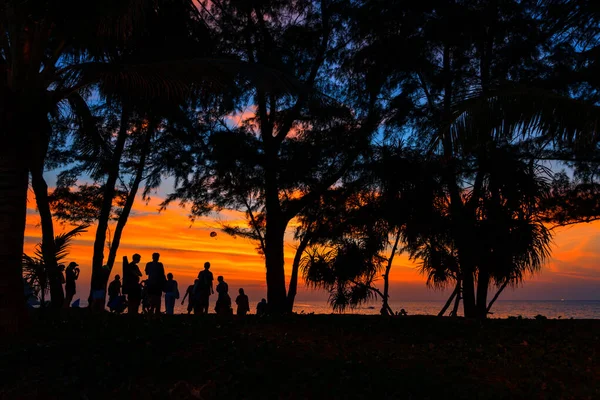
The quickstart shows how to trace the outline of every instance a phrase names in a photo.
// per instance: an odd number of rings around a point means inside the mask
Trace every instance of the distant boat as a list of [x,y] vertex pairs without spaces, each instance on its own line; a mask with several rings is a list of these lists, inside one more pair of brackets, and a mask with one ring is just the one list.
[[365,308],[369,309],[375,309],[375,307],[373,306],[369,306]]

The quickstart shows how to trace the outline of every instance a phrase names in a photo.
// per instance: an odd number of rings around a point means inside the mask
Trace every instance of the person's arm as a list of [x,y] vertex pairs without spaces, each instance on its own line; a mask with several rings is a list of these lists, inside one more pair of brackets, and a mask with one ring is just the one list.
[[185,301],[185,300],[188,296],[189,295],[189,291],[186,291],[186,292],[183,299],[182,300],[181,304],[183,305]]
[[180,294],[178,289],[178,285],[176,281],[175,282],[175,289],[176,299],[179,299],[180,298]]
[[213,286],[213,282],[211,279],[210,288],[210,293],[213,294],[214,294]]

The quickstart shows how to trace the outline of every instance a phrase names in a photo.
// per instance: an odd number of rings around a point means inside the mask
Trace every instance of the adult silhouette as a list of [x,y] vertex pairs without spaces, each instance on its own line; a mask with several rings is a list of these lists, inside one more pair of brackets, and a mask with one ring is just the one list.
[[195,293],[198,299],[198,304],[201,314],[207,314],[209,307],[209,299],[210,295],[214,293],[213,286],[213,280],[214,280],[212,272],[210,270],[210,263],[206,262],[204,265],[204,270],[198,274],[198,283],[196,284]]
[[140,282],[142,275],[138,265],[141,260],[141,256],[137,253],[132,256],[132,262],[127,262],[127,257],[123,257],[123,282],[122,293],[127,295],[128,313],[132,314],[136,314],[139,312],[139,308],[142,297],[142,292]]
[[162,293],[165,282],[166,281],[163,263],[159,262],[160,254],[158,253],[152,253],[152,261],[146,264],[145,272],[148,278],[146,284],[149,303],[149,311],[151,315],[153,313],[158,314],[160,313]]
[[65,308],[69,308],[73,299],[73,298],[76,293],[76,280],[79,278],[80,269],[76,267],[80,266],[75,262],[70,262],[65,271],[65,302],[64,304]]

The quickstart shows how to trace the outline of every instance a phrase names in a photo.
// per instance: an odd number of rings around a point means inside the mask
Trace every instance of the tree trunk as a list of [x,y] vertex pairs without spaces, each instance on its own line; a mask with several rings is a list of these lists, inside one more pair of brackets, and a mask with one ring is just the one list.
[[[18,151],[20,146],[12,144],[19,138],[4,137],[0,150],[0,331],[8,333],[15,333],[23,329],[26,315],[25,311],[24,290],[22,275],[22,266],[23,246],[26,221],[27,197],[29,173],[24,152]],[[10,134],[6,131],[0,131],[3,137]]]
[[456,295],[457,296],[460,289],[458,282],[454,290],[442,309],[438,314],[439,317],[443,316],[452,303],[452,302]]
[[477,318],[477,312],[475,298],[474,278],[473,273],[468,270],[462,272],[463,277],[462,286],[462,296],[464,311],[464,316],[467,318]]
[[266,250],[265,254],[266,268],[267,298],[270,313],[275,314],[283,314],[287,309],[287,303],[285,283],[284,264],[284,240],[285,226],[279,221],[269,221],[269,217],[267,214],[267,220],[265,238],[265,246]]
[[487,318],[487,295],[489,284],[489,274],[486,269],[480,268],[478,276],[476,309],[477,307],[477,318],[482,319]]
[[455,317],[457,316],[458,311],[460,303],[461,298],[462,300],[461,287],[461,282],[460,279],[457,283],[457,294],[453,308],[452,313],[451,311],[450,316]]
[[393,247],[392,246],[391,254],[389,258],[386,266],[385,275],[383,276],[384,280],[384,287],[382,303],[383,308],[387,310],[393,315],[393,311],[389,305],[389,276],[396,251],[397,251],[399,242],[401,235],[400,229],[398,229]]
[[112,270],[124,228],[126,224],[136,197],[140,185],[143,178],[143,174],[145,169],[146,160],[150,146],[151,139],[154,131],[154,125],[148,129],[141,151],[140,159],[138,164],[134,181],[131,187],[121,213],[119,217],[109,252],[107,263],[110,270]]
[[[115,187],[118,179],[121,159],[127,136],[127,132],[129,117],[127,112],[124,109],[121,116],[121,122],[116,142],[113,151],[103,195],[103,200],[98,221],[98,226],[96,232],[93,250],[92,271],[92,277],[91,281],[94,282],[93,272],[103,266],[104,256],[104,249],[108,224],[112,207],[112,203],[116,192]],[[109,283],[106,281],[105,286]]]
[[486,314],[490,314],[489,313],[493,305],[505,288],[511,280],[512,279],[507,279],[502,285],[496,293],[492,299],[487,307]]
[[124,110],[121,119],[121,124],[112,156],[107,178],[104,189],[103,196],[103,200],[98,222],[94,245],[93,263],[92,267],[102,267],[104,259],[104,249],[109,218],[112,210],[112,204],[116,190],[116,183],[119,177],[120,163],[127,136],[128,116]]
[[62,272],[58,268],[56,256],[55,238],[53,226],[52,214],[50,208],[48,194],[48,187],[43,175],[43,167],[39,166],[31,170],[32,181],[32,185],[34,192],[37,206],[41,221],[42,235],[42,252],[44,265],[48,275],[51,299],[51,308],[61,308],[65,300],[61,276]]
[[288,291],[287,300],[288,309],[287,312],[293,312],[293,308],[296,294],[297,294],[297,283],[298,279],[299,267],[301,261],[302,255],[306,249],[310,240],[310,235],[307,231],[302,238],[298,247],[296,251],[295,256],[293,262],[292,269]]

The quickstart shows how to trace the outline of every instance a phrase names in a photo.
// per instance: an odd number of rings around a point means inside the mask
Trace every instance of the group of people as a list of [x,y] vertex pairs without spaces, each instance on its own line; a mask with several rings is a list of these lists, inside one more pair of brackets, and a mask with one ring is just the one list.
[[[108,286],[108,291],[103,290],[108,279],[109,269],[104,267],[92,275],[92,284],[89,302],[92,309],[99,311],[104,310],[106,305],[111,311],[119,313],[126,311],[132,314],[139,314],[141,305],[143,313],[159,314],[161,309],[162,296],[164,292],[166,314],[174,314],[175,303],[180,297],[179,286],[172,273],[165,274],[164,265],[159,261],[160,253],[152,253],[152,260],[146,264],[145,271],[146,279],[142,280],[143,275],[140,269],[141,256],[137,253],[132,256],[132,261],[128,261],[127,257],[123,257],[123,277],[117,274]],[[197,279],[187,289],[181,303],[183,306],[187,298],[187,312],[197,314],[207,314],[209,310],[209,304],[210,296],[217,292],[217,298],[214,310],[219,315],[233,315],[232,302],[229,293],[229,287],[222,276],[218,276],[216,288],[213,288],[214,277],[210,269],[210,262],[205,262],[203,270],[199,272]],[[80,271],[76,262],[71,262],[67,267],[59,266],[65,287],[65,305],[69,308],[76,292],[76,284]],[[245,315],[250,312],[249,299],[241,287],[235,301],[237,308],[237,315]],[[263,298],[258,304],[256,310],[256,315],[265,315],[267,311],[267,301]],[[106,303],[106,294],[108,294],[108,303]]]
[[[147,263],[145,269],[146,279],[141,281],[142,273],[138,265],[142,257],[138,254],[133,254],[131,263],[124,257],[123,268],[123,279],[117,274],[108,287],[108,306],[111,311],[122,312],[127,309],[128,313],[137,314],[141,305],[142,311],[152,314],[159,314],[161,310],[161,299],[164,292],[166,314],[173,314],[176,300],[180,298],[178,284],[171,273],[166,274],[163,264],[159,261],[160,253],[153,253],[151,262]],[[233,311],[228,285],[224,280],[223,276],[218,276],[216,288],[213,287],[214,276],[210,270],[210,262],[205,262],[203,270],[199,272],[198,276],[194,283],[187,288],[181,304],[184,305],[187,297],[188,303],[187,308],[188,314],[207,314],[209,310],[209,304],[210,296],[217,290],[217,299],[214,310],[218,315],[231,315]],[[250,311],[248,296],[244,293],[244,289],[240,288],[236,301],[238,315],[245,315]],[[257,314],[266,314],[266,300],[262,299],[257,308]]]

